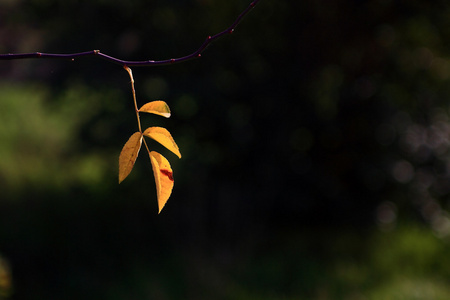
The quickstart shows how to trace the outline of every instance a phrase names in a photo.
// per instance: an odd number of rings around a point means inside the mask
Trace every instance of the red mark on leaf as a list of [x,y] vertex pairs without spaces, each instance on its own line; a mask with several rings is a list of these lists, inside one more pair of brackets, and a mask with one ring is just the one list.
[[159,171],[164,175],[165,175],[172,181],[174,181],[173,177],[173,173],[168,170],[162,169]]

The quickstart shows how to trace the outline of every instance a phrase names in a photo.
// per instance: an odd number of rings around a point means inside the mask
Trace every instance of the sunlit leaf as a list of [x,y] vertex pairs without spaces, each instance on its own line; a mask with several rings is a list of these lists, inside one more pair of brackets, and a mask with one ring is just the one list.
[[143,134],[146,136],[151,138],[158,142],[178,156],[180,158],[181,158],[181,154],[177,145],[171,135],[168,131],[167,129],[160,127],[150,127],[145,130]]
[[149,154],[154,174],[156,186],[158,203],[159,210],[158,213],[160,213],[170,196],[174,185],[173,173],[170,165],[167,159],[163,156],[157,152],[151,151]]
[[133,168],[135,162],[137,158],[142,142],[142,134],[139,132],[135,132],[129,139],[124,146],[120,154],[119,161],[119,183],[121,183],[130,173]]
[[166,102],[158,100],[159,101],[154,101],[147,103],[140,108],[139,111],[140,112],[152,113],[155,114],[168,118],[172,115],[171,114],[169,107],[166,103]]

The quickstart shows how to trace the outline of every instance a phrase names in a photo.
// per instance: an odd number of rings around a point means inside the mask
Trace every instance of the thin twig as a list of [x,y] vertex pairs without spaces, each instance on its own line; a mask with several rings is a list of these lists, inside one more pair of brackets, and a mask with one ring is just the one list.
[[132,93],[134,104],[137,120],[139,131],[142,134],[141,122],[140,121],[139,110],[137,104],[136,94],[134,84],[134,80],[133,76],[132,71],[128,66],[124,65],[124,69],[128,72],[129,76],[130,76]]
[[[134,78],[132,72],[132,71],[128,66],[124,65],[124,69],[128,72],[129,76],[130,76],[132,93],[137,120],[139,131],[141,134],[142,136],[142,129],[140,120],[139,111],[137,104],[136,94],[134,84]],[[150,156],[150,151],[145,139],[144,137],[142,140]]]
[[209,44],[219,38],[227,34],[231,34],[235,29],[242,19],[251,9],[257,5],[260,0],[253,0],[250,4],[236,19],[228,28],[212,36],[208,36],[201,46],[197,50],[190,54],[182,57],[163,60],[128,61],[119,59],[102,53],[98,50],[67,54],[56,54],[35,52],[33,53],[11,54],[0,54],[0,60],[26,59],[33,58],[42,58],[65,59],[73,60],[80,57],[87,56],[97,56],[110,62],[124,66],[157,66],[166,65],[183,62],[192,59],[201,57],[202,52],[206,49]]

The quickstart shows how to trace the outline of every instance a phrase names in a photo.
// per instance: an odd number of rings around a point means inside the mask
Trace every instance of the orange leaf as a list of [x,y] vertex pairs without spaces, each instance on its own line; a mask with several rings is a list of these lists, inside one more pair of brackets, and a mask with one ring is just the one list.
[[169,118],[171,114],[169,107],[164,101],[158,100],[159,101],[154,101],[147,103],[140,108],[138,112],[143,112],[156,114],[164,117]]
[[163,156],[155,151],[151,151],[149,154],[155,179],[159,209],[158,213],[160,213],[170,196],[174,185],[173,173],[170,165],[167,159]]
[[119,183],[121,183],[130,173],[133,168],[135,162],[137,158],[142,142],[142,134],[139,132],[135,132],[129,139],[124,146],[120,154],[119,159]]
[[181,159],[181,155],[178,147],[171,135],[168,131],[167,129],[160,127],[150,127],[145,130],[143,134],[146,136],[151,138],[158,142],[178,156]]

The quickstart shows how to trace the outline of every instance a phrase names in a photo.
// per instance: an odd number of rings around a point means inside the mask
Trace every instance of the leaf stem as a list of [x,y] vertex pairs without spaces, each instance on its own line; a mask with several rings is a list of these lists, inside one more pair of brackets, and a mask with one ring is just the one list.
[[124,68],[128,73],[130,77],[131,82],[131,86],[134,104],[137,120],[139,131],[142,134],[141,122],[140,121],[139,110],[137,105],[136,94],[134,84],[134,80],[133,76],[132,71],[127,65],[123,65]]
[[[132,72],[132,71],[127,65],[123,65],[124,68],[128,73],[130,77],[131,86],[134,104],[137,120],[139,131],[141,134],[142,136],[142,129],[140,119],[139,110],[137,104],[136,94],[134,84],[134,78]],[[146,148],[150,156],[150,151],[145,139],[144,137],[143,140],[143,141]]]
[[150,157],[150,151],[145,139],[145,138],[144,136],[143,141],[145,146],[148,152],[148,153]]

